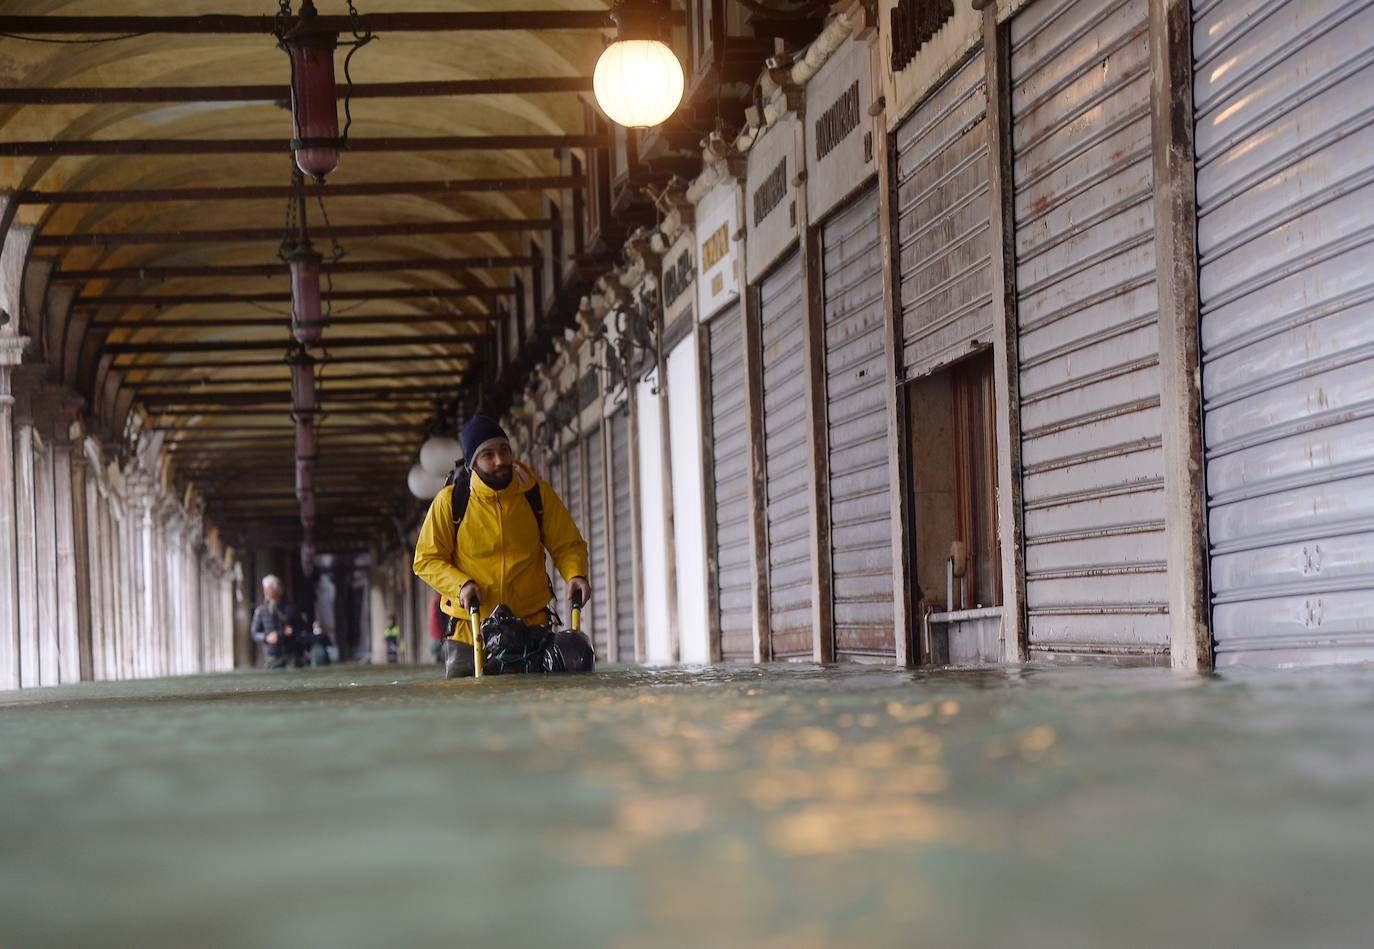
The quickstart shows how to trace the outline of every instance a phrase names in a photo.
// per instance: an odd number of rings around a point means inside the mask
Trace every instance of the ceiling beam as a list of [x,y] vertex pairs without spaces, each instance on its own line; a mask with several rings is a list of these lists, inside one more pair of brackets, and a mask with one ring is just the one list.
[[[105,320],[92,322],[88,328],[95,331],[118,329],[206,329],[229,328],[284,328],[290,326],[290,316],[282,315],[277,317],[239,317],[220,319],[145,319],[133,321]],[[329,322],[331,326],[394,326],[421,325],[445,321],[462,322],[494,319],[494,314],[445,314],[349,315],[332,317]]]
[[[449,388],[440,383],[431,383],[404,385],[351,385],[342,380],[326,377],[319,380],[320,384],[319,392],[323,395],[337,397],[342,395],[365,394],[429,393],[445,390]],[[290,398],[291,388],[286,385],[272,389],[219,388],[213,389],[198,385],[185,385],[157,393],[147,390],[137,383],[129,383],[142,394],[152,395],[161,394],[190,397],[196,395],[237,395],[272,396]],[[281,384],[288,380],[278,378],[270,380],[271,384]],[[221,383],[221,385],[240,385],[237,383]]]
[[[47,234],[35,235],[32,244],[36,247],[97,246],[102,247],[158,244],[225,243],[267,241],[280,244],[283,234],[282,227],[274,227],[162,232]],[[478,234],[551,230],[558,221],[553,218],[515,219],[499,218],[458,221],[430,221],[383,224],[337,225],[330,230],[332,237],[340,239],[376,237]]]
[[[196,408],[159,409],[152,423],[154,427],[164,427],[163,420],[175,418],[180,420],[177,424],[184,425],[186,417],[196,417],[229,416],[238,418],[256,416],[290,418],[289,408],[284,406],[280,408],[255,408],[251,407],[194,409]],[[432,411],[433,405],[427,405],[423,408],[387,406],[378,408],[349,408],[337,407],[329,411],[326,416],[375,415],[381,414],[426,416]]]
[[[106,306],[144,306],[167,307],[185,305],[262,303],[290,303],[292,299],[291,291],[271,291],[256,293],[229,293],[168,295],[106,294],[91,296],[82,295],[75,298],[73,306],[78,309],[91,309]],[[412,300],[433,298],[440,299],[488,299],[506,297],[518,291],[514,285],[489,287],[428,288],[421,287],[381,289],[334,290],[325,295],[333,301]],[[482,319],[486,314],[462,314],[462,319]]]
[[[288,341],[284,340],[199,340],[179,342],[153,341],[106,343],[102,351],[110,354],[257,351],[283,349]],[[337,337],[328,339],[322,344],[325,349],[370,347],[387,348],[404,345],[471,344],[481,342],[485,337],[477,334],[438,334],[409,337]]]
[[[57,270],[50,279],[54,282],[75,283],[96,280],[131,279],[157,281],[188,278],[211,277],[218,279],[229,277],[278,277],[286,279],[289,273],[287,266],[279,261],[265,264],[177,266],[133,266],[87,269]],[[504,256],[476,256],[452,258],[411,258],[392,260],[342,260],[332,264],[324,263],[322,271],[334,275],[364,273],[419,272],[465,272],[479,270],[514,268],[538,265],[542,258],[529,255],[508,255]],[[45,259],[56,261],[60,259],[53,257]]]
[[[222,425],[189,427],[182,425],[167,430],[166,444],[178,444],[184,442],[200,440],[222,440],[226,438],[237,438],[247,440],[260,438],[271,439],[279,437],[289,440],[294,437],[294,422],[288,420],[278,424],[251,423],[239,422]],[[406,424],[390,424],[368,425],[354,423],[338,424],[326,418],[317,421],[315,428],[317,437],[348,438],[360,435],[405,436],[427,433],[433,426]]]
[[[70,140],[39,140],[0,142],[0,157],[81,157],[110,156],[286,154],[291,151],[288,139],[151,139]],[[447,136],[425,137],[350,138],[345,151],[354,153],[549,150],[576,148],[607,148],[610,144],[609,136],[588,134],[538,135]]]
[[[206,393],[189,390],[184,393],[136,395],[137,400],[149,408],[170,405],[202,404],[207,405],[291,405],[290,390],[248,392]],[[318,393],[318,402],[323,405],[372,401],[389,405],[396,402],[411,401],[429,403],[431,397],[441,397],[451,390],[431,387],[409,387],[399,390],[342,389],[332,392],[328,389]]]
[[[290,98],[290,87],[285,84],[130,87],[33,87],[0,89],[0,104],[31,105],[72,105],[132,103],[230,102],[272,102],[285,104]],[[592,92],[592,77],[513,77],[506,78],[370,83],[354,83],[350,91],[343,82],[337,85],[336,96],[340,99],[439,97]]]
[[[324,382],[385,382],[389,380],[434,379],[449,379],[458,380],[459,376],[453,369],[424,369],[418,372],[359,372],[355,374],[335,375],[330,371],[323,375]],[[286,363],[282,363],[282,374],[273,376],[252,376],[246,379],[210,379],[206,381],[222,386],[270,386],[288,382],[291,378]],[[190,386],[202,386],[201,379],[194,382],[174,382],[168,379],[149,379],[136,382],[125,382],[125,386],[149,393],[156,391],[168,391],[172,393],[182,393]]]
[[[609,30],[615,27],[607,11],[511,10],[499,12],[431,12],[363,13],[355,19],[345,15],[320,15],[313,18],[313,28],[323,32],[346,34],[356,30],[376,33],[583,30]],[[0,33],[54,36],[107,34],[222,35],[273,35],[278,28],[275,15],[204,14],[195,16],[0,16]],[[682,22],[682,14],[677,13],[673,22]]]
[[[148,363],[141,363],[115,360],[112,368],[122,372],[206,370],[276,367],[285,365],[284,357],[279,356],[267,359],[228,361],[222,359]],[[361,363],[384,365],[389,364],[410,365],[427,362],[457,360],[462,358],[462,354],[447,352],[408,355],[352,354],[331,354],[322,362],[326,365]]]
[[[312,193],[307,189],[297,189],[290,185],[251,185],[193,188],[53,191],[19,190],[12,193],[18,203],[51,205],[90,204],[138,204],[183,201],[204,202],[208,201],[279,200]],[[569,175],[453,180],[380,182],[332,184],[320,190],[331,198],[503,192],[557,190],[586,187],[586,177]]]
[[[281,362],[282,373],[278,375],[227,379],[204,379],[193,382],[184,381],[148,380],[149,387],[142,381],[127,381],[126,385],[134,386],[145,393],[161,386],[169,391],[184,392],[189,385],[198,389],[206,384],[224,386],[271,385],[289,382],[288,364]],[[382,373],[358,373],[336,374],[328,371],[320,375],[321,381],[334,383],[397,380],[409,380],[429,378],[458,378],[453,370],[425,370]]]

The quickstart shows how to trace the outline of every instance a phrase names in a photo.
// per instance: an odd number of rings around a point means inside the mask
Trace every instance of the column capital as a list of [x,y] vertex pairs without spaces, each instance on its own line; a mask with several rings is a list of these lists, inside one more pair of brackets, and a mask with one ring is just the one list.
[[37,390],[35,410],[45,430],[44,433],[54,445],[70,446],[73,438],[72,429],[79,419],[85,400],[64,385],[44,384]]
[[22,356],[30,341],[28,336],[11,335],[0,333],[0,368],[17,365],[21,361]]

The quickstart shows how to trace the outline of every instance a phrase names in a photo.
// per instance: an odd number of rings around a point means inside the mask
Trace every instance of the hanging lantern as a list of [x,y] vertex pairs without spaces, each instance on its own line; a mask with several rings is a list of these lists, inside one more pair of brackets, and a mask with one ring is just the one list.
[[312,0],[304,0],[294,26],[279,36],[279,45],[289,54],[291,67],[291,103],[294,134],[291,143],[297,166],[320,184],[338,166],[340,143],[334,64],[334,52],[338,42],[337,34],[321,31],[316,24],[317,12]]
[[289,267],[291,279],[292,315],[292,332],[296,341],[305,346],[319,345],[328,322],[322,308],[321,281],[322,256],[314,250],[309,238],[302,234],[299,239],[284,247],[282,255]]
[[416,463],[410,470],[407,476],[407,485],[412,494],[417,498],[423,500],[432,500],[444,486],[445,476],[433,476],[427,473],[421,464]]
[[318,410],[316,383],[314,368],[316,361],[303,350],[288,356],[291,365],[292,383],[292,414],[299,419],[312,418]]
[[298,499],[303,501],[305,497],[314,495],[314,463],[313,459],[298,458],[296,462],[296,495]]
[[303,573],[307,576],[313,576],[316,568],[316,556],[317,554],[315,542],[311,539],[303,542],[301,546],[301,565]]
[[594,68],[593,85],[597,104],[612,121],[626,127],[652,127],[660,124],[670,117],[680,104],[684,90],[684,76],[681,64],[668,44],[668,4],[662,0],[623,0],[609,14],[618,26],[618,37],[603,51]]
[[430,437],[420,449],[419,463],[424,472],[431,477],[446,478],[456,464],[463,460],[461,442],[449,436],[437,435]]
[[296,446],[296,456],[298,460],[313,460],[316,456],[316,438],[313,418],[302,418],[297,421],[295,442]]
[[309,530],[313,531],[316,521],[316,501],[314,495],[310,495],[300,500],[300,515],[302,525]]

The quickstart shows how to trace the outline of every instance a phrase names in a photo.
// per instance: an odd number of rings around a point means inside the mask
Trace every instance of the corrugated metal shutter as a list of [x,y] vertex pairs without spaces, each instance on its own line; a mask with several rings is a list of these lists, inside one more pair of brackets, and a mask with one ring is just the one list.
[[894,597],[886,371],[881,230],[877,189],[870,189],[828,220],[822,230],[827,404],[835,654],[895,655]]
[[631,482],[631,462],[628,407],[621,407],[609,419],[610,455],[612,468],[611,485],[612,514],[611,561],[615,574],[613,590],[618,659],[622,663],[636,662],[635,642],[634,569]]
[[1202,314],[1203,378],[1216,664],[1329,662],[1374,659],[1374,53],[1374,3],[1320,1],[1261,4],[1228,1],[1194,4],[1199,281]]
[[714,515],[715,561],[717,565],[717,603],[723,659],[752,659],[754,655],[753,608],[753,562],[750,529],[751,512],[748,493],[750,451],[748,442],[744,347],[739,305],[734,303],[708,323],[710,354],[709,378],[711,406],[712,474],[715,502]]
[[609,654],[607,639],[609,624],[605,618],[607,604],[613,601],[608,595],[606,507],[604,492],[605,485],[602,429],[598,426],[587,433],[584,442],[587,457],[589,509],[586,528],[589,547],[591,575],[589,579],[593,589],[592,603],[584,613],[583,628],[592,635],[599,660],[605,661]]
[[771,656],[780,658],[813,654],[813,543],[810,514],[811,482],[809,470],[803,292],[804,284],[799,253],[794,251],[760,283],[760,310],[762,327],[766,497],[769,550],[768,579]]
[[1011,21],[1011,60],[1015,197],[1016,278],[1018,305],[1026,579],[1030,648],[1042,652],[1164,655],[1169,641],[1167,599],[1153,206],[1147,0],[1040,0]]
[[988,177],[988,146],[985,128],[986,103],[984,62],[981,50],[933,93],[897,131],[897,190],[901,317],[903,341],[902,365],[905,379],[920,377],[964,356],[978,345],[990,344],[993,312]]

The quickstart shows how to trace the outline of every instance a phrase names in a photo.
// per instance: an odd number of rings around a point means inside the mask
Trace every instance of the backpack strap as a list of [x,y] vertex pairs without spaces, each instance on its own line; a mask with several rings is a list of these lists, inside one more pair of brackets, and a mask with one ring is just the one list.
[[471,471],[459,464],[449,476],[449,482],[452,486],[452,520],[455,530],[455,535],[465,515],[469,503],[471,491]]
[[537,478],[534,486],[524,492],[524,496],[529,504],[536,520],[541,544],[544,538],[542,496]]

